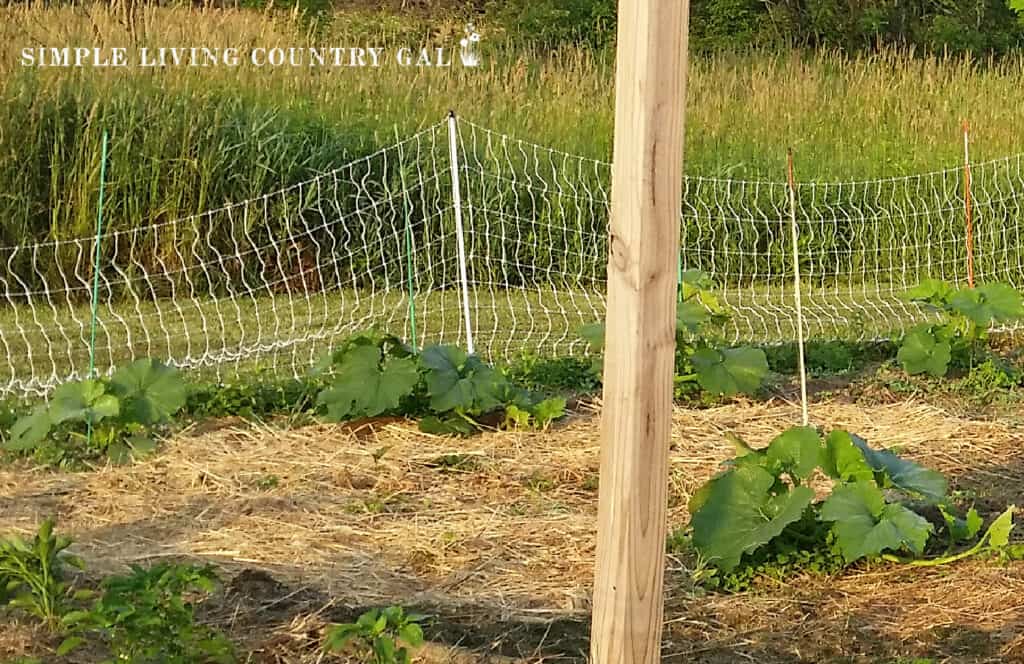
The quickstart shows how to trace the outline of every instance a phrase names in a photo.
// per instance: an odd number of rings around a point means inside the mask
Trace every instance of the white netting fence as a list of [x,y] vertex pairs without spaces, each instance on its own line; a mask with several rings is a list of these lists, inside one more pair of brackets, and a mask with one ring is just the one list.
[[[375,153],[281,191],[177,220],[90,237],[59,238],[0,248],[0,395],[44,394],[63,381],[84,376],[88,369],[94,260],[99,242],[96,361],[101,373],[135,358],[150,356],[224,380],[258,371],[301,376],[321,354],[351,333],[375,327],[423,343],[467,343],[466,309],[477,353],[492,360],[512,359],[524,352],[555,356],[585,350],[577,328],[604,317],[610,165],[533,144],[462,121],[439,123]],[[957,168],[917,176],[852,183],[799,184],[796,211],[807,338],[857,340],[882,338],[906,329],[927,314],[901,296],[926,276],[962,283],[968,274],[963,169]],[[734,315],[725,333],[730,339],[766,343],[791,342],[796,335],[789,191],[786,183],[688,177],[684,184],[680,269],[700,268],[714,277]],[[1023,155],[972,166],[976,279],[1024,286],[1024,246],[1021,235],[1024,189]],[[461,210],[466,279],[462,281],[455,210]],[[456,206],[452,175],[451,126],[461,199]]]

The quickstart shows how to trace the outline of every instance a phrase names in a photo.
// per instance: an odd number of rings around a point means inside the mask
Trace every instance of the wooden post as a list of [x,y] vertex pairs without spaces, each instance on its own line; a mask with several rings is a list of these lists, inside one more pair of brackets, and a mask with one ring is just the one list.
[[680,235],[687,45],[688,0],[619,0],[616,111],[612,188],[598,532],[591,648],[591,660],[596,664],[653,664],[660,662],[667,507],[667,472],[671,427],[675,338],[676,272]]

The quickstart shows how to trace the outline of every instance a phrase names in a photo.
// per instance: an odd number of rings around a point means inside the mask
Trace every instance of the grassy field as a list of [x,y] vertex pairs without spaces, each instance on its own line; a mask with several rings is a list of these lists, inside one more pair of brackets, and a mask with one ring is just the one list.
[[[613,53],[581,47],[549,51],[514,43],[482,24],[484,65],[479,69],[382,67],[375,69],[296,67],[35,68],[21,66],[13,49],[0,62],[0,247],[46,238],[88,238],[94,230],[102,131],[112,135],[105,216],[108,232],[139,229],[138,255],[103,256],[150,271],[177,254],[213,264],[237,249],[251,211],[266,225],[251,246],[271,247],[297,224],[338,225],[380,237],[397,237],[401,223],[444,231],[450,227],[446,155],[431,148],[404,161],[394,148],[345,171],[349,190],[278,194],[269,207],[263,195],[315,177],[440,121],[449,108],[482,127],[533,141],[494,152],[483,129],[467,135],[470,253],[480,259],[474,277],[489,288],[473,294],[478,346],[494,358],[525,349],[579,350],[574,328],[599,316],[607,168],[584,160],[608,160],[612,136]],[[889,52],[852,58],[833,53],[727,54],[692,60],[688,101],[687,172],[693,176],[782,180],[786,148],[796,147],[799,180],[871,179],[952,167],[932,180],[802,190],[801,219],[806,221],[805,272],[822,281],[808,298],[810,335],[881,336],[907,317],[902,304],[884,283],[930,276],[962,280],[964,265],[960,194],[961,118],[971,119],[975,161],[1018,152],[1022,110],[1017,100],[1024,55],[993,61],[915,57]],[[200,368],[213,358],[228,365],[301,365],[338,334],[381,321],[409,336],[408,308],[399,292],[383,295],[368,309],[352,308],[333,295],[283,300],[265,293],[229,301],[221,284],[182,302],[115,302],[101,311],[100,363],[119,364],[131,351],[163,355]],[[221,44],[240,48],[315,45],[407,46],[455,44],[465,31],[463,16],[352,10],[315,25],[287,13],[146,8],[132,22],[103,7],[50,8],[32,5],[0,10],[0,39],[12,44],[166,47],[184,44]],[[783,188],[705,184],[694,187],[685,220],[684,263],[713,271],[742,322],[734,335],[768,343],[793,337],[791,297],[779,284],[789,282],[789,233],[782,220]],[[40,306],[26,312],[14,296],[0,313],[9,375],[60,376],[86,360],[85,308]],[[978,270],[1019,284],[1021,203],[1013,194],[1020,171],[1012,163],[978,172]],[[22,290],[46,290],[66,272],[88,279],[90,266],[79,252],[52,253],[45,261],[31,251],[1,249],[7,282],[33,281]],[[420,304],[419,339],[460,342],[458,301],[450,291]],[[195,233],[164,232],[171,220],[248,198],[241,211],[183,224],[208,233],[201,248]],[[411,191],[424,198],[408,210],[377,210],[378,194]],[[551,289],[547,282],[563,274],[584,276],[596,293],[578,294],[573,283]],[[245,247],[257,275],[264,256]],[[536,145],[556,148],[579,158],[545,154]],[[445,133],[429,133],[432,147],[444,147]]]
[[[516,250],[521,264],[571,260],[572,252],[586,254],[590,267],[603,274],[603,256],[587,238],[567,232],[582,221],[603,234],[608,169],[580,159],[608,160],[612,136],[613,53],[581,47],[547,51],[509,41],[482,24],[484,65],[479,69],[382,66],[378,68],[254,67],[39,68],[22,66],[13,49],[0,63],[0,246],[23,244],[27,239],[88,237],[93,233],[103,130],[111,132],[111,150],[106,195],[106,226],[109,232],[150,227],[307,181],[442,120],[448,108],[483,127],[531,141],[510,152],[487,153],[491,145],[466,144],[468,169],[480,167],[479,186],[467,184],[476,205],[496,212],[478,221],[486,225],[535,224],[538,232]],[[962,158],[961,117],[972,120],[975,162],[1019,152],[1017,88],[1024,69],[1024,56],[986,62],[915,57],[889,52],[850,59],[835,53],[728,54],[692,60],[688,101],[687,171],[691,176],[783,180],[786,149],[795,147],[801,182],[876,178],[952,167],[952,172],[929,180],[801,190],[800,217],[810,223],[807,252],[848,252],[851,271],[869,270],[880,246],[920,277],[913,265],[956,260],[963,233],[960,174],[955,169]],[[91,43],[100,48],[128,44],[136,50],[190,44],[222,44],[244,49],[318,45],[407,46],[456,44],[465,27],[461,16],[348,11],[316,25],[287,14],[146,8],[131,22],[101,6],[54,9],[33,5],[0,10],[0,39],[13,44]],[[725,276],[785,271],[787,251],[778,189],[708,183],[688,189],[685,251],[699,253],[706,245],[726,257]],[[1020,264],[1020,200],[1007,192],[1020,185],[1018,161],[978,172],[979,262]],[[433,173],[440,202],[449,190],[444,151],[433,150],[395,160],[389,152],[363,170],[347,169],[351,183],[372,182],[386,192],[404,190],[408,178]],[[301,189],[280,196],[266,220],[276,227],[294,222],[290,211],[335,205],[340,215],[373,196],[356,185],[355,194],[300,201]],[[231,247],[235,224],[219,221],[209,227],[210,244]],[[154,253],[184,252],[188,237],[164,239]],[[537,153],[536,143],[580,157]],[[564,243],[563,258],[550,257]]]
[[[47,69],[21,67],[12,48],[0,61],[0,191],[0,235],[6,244],[30,234],[80,235],[92,228],[102,130],[112,134],[109,204],[111,228],[141,225],[254,196],[306,178],[442,118],[450,107],[477,123],[587,157],[608,159],[612,134],[612,53],[571,47],[554,52],[509,45],[483,25],[484,66],[478,69],[401,68],[357,69],[220,67],[208,68]],[[697,175],[783,179],[786,148],[796,148],[798,177],[803,180],[866,179],[956,166],[962,158],[960,118],[972,120],[975,160],[1018,153],[1021,109],[1016,99],[1024,58],[1015,57],[995,62],[910,57],[890,52],[850,59],[836,54],[795,52],[779,55],[756,53],[693,60],[688,99],[687,172]],[[315,29],[286,15],[151,8],[127,26],[105,8],[52,9],[32,6],[3,10],[0,36],[6,43],[172,46],[188,43],[253,46],[454,44],[464,31],[461,18],[348,12]]]
[[[235,297],[103,303],[98,309],[96,365],[104,373],[140,357],[158,357],[190,370],[194,377],[229,381],[264,373],[277,377],[303,376],[323,354],[350,335],[376,328],[413,341],[420,347],[436,342],[467,346],[461,292],[455,288],[417,293],[413,305],[401,290],[363,291],[348,289],[306,294],[246,295]],[[494,362],[513,362],[526,355],[551,357],[586,354],[588,346],[578,332],[582,326],[604,319],[605,299],[602,291],[551,287],[523,289],[471,288],[469,295],[475,351]],[[0,395],[41,394],[72,376],[85,376],[89,365],[90,307],[84,304],[71,307],[21,306],[5,308],[0,316],[0,346],[6,359],[0,363]],[[806,336],[817,341],[840,339],[850,341],[888,339],[928,316],[920,308],[903,300],[896,285],[876,289],[808,290],[803,294]],[[717,291],[733,317],[718,331],[727,341],[772,345],[796,339],[796,316],[792,287]]]

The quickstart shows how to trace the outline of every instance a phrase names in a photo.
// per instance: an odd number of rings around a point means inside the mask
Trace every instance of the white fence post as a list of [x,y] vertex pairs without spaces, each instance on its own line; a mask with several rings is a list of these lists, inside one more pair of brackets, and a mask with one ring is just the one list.
[[449,111],[449,140],[452,186],[460,276],[462,301],[468,354],[474,354],[475,350],[472,331],[468,282],[468,275],[462,214],[462,206],[458,154],[458,135],[456,115],[454,111]]
[[966,232],[966,264],[968,283],[969,288],[975,288],[974,241],[974,229],[972,203],[972,178],[970,156],[970,128],[968,120],[964,118],[963,124],[964,158],[964,197]]
[[803,317],[801,283],[800,262],[798,242],[799,238],[796,211],[796,187],[793,162],[793,152],[791,148],[788,152],[788,172],[790,207],[793,263],[794,273],[794,292],[797,320],[798,356],[798,363],[801,385],[802,424],[807,427],[809,423],[809,416],[807,390],[807,375],[805,361],[804,323]]

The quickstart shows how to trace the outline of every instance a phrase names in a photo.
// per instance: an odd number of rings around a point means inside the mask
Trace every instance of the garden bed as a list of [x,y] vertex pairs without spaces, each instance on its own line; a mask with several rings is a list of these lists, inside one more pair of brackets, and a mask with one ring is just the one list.
[[[72,475],[14,465],[0,469],[0,532],[31,533],[46,516],[56,515],[60,531],[70,534],[91,575],[123,571],[127,564],[175,560],[215,563],[226,584],[203,609],[203,618],[222,626],[256,662],[318,662],[321,630],[325,622],[351,620],[367,607],[398,604],[434,615],[424,661],[581,661],[587,646],[599,461],[599,421],[595,409],[584,409],[548,432],[501,432],[461,440],[428,435],[404,420],[382,420],[360,425],[271,428],[230,421],[184,432],[151,461]],[[666,582],[666,662],[889,662],[912,656],[959,662],[1024,662],[1024,564],[977,560],[926,570],[887,565],[863,566],[834,579],[802,577],[742,595],[707,594],[688,579],[696,560],[672,555]],[[903,455],[948,474],[955,489],[970,492],[983,517],[990,518],[1010,504],[1024,504],[1024,432],[1014,422],[970,420],[912,401],[871,407],[829,400],[812,405],[814,423],[856,431],[876,446],[898,446]],[[670,529],[686,524],[689,497],[733,451],[721,434],[731,430],[758,446],[798,420],[798,407],[777,399],[767,403],[743,402],[706,410],[676,409],[671,457]],[[52,662],[31,628],[13,623],[0,632],[0,659],[30,653]],[[88,651],[68,661],[89,661]]]

